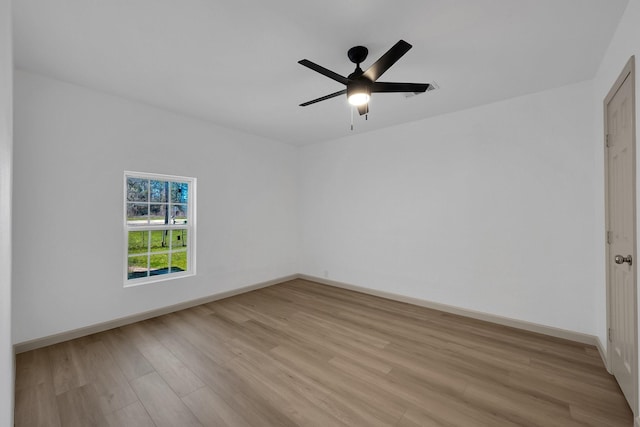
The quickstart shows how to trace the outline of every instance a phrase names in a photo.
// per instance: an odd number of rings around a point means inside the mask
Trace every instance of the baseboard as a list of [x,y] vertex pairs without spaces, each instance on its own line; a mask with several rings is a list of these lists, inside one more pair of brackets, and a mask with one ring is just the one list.
[[392,293],[372,289],[350,284],[303,274],[299,274],[298,278],[327,285],[355,291],[388,299],[459,315],[515,328],[590,345],[596,346],[603,357],[603,351],[596,336],[563,329],[515,319],[491,314],[457,307]]
[[359,286],[304,274],[294,274],[258,283],[169,306],[84,327],[41,338],[14,344],[14,349],[16,354],[115,328],[214,301],[295,279],[303,279],[327,285],[359,292],[371,295],[463,316],[533,332],[595,346],[598,350],[607,367],[606,353],[600,340],[595,336],[520,320],[457,307],[425,300]]
[[640,417],[636,417],[634,420],[634,427],[640,427]]
[[262,282],[227,291],[169,306],[121,318],[68,331],[45,337],[14,344],[14,350],[16,354],[55,344],[122,326],[181,310],[255,290],[298,278],[300,275],[294,274]]
[[609,374],[613,374],[610,370],[609,364],[608,361],[607,352],[604,346],[599,337],[595,336],[596,343],[596,347],[600,355],[606,369]]

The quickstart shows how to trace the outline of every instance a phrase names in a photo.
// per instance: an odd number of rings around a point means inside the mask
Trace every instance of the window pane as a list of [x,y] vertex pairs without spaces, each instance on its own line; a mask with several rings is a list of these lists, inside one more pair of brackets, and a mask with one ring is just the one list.
[[139,178],[127,178],[127,201],[138,201],[140,202],[148,200],[148,180]]
[[155,254],[150,256],[150,275],[152,276],[157,275],[164,274],[168,273],[169,269],[168,261],[169,255],[167,254]]
[[145,231],[137,231],[133,232],[128,232],[128,254],[141,253],[147,253],[148,240],[149,232]]
[[189,219],[191,200],[196,194],[188,194],[195,190],[195,179],[191,178],[132,172],[125,172],[125,198],[126,262],[127,266],[125,286],[147,283],[191,273],[191,260],[195,236],[190,230],[193,225]]
[[128,258],[128,279],[134,279],[143,277],[147,277],[148,273],[148,268],[147,266],[148,258],[145,254],[145,256],[134,256]]
[[148,221],[148,205],[146,204],[127,203],[127,225],[132,226],[143,225],[147,225]]
[[169,217],[166,215],[167,211],[167,205],[163,204],[150,204],[150,224],[168,224]]
[[176,250],[187,247],[187,230],[172,230],[172,250]]
[[171,224],[186,224],[187,222],[188,204],[177,204],[175,205],[171,205]]
[[151,243],[150,252],[166,251],[170,250],[169,249],[169,230],[160,230],[156,231],[151,231]]
[[151,202],[167,202],[167,195],[169,191],[169,182],[164,181],[150,180],[150,188]]
[[180,182],[171,182],[171,203],[180,203],[184,204],[188,203],[188,199],[189,185],[188,183]]
[[177,252],[172,253],[171,262],[171,272],[187,271],[187,251]]

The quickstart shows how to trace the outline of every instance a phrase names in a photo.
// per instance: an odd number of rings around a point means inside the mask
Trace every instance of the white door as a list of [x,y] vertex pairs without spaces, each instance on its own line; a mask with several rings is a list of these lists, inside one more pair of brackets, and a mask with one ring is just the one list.
[[637,261],[635,251],[635,121],[633,57],[605,100],[606,161],[607,235],[608,248],[607,257],[609,308],[609,361],[611,371],[615,376],[631,408],[635,410],[637,383],[637,360],[636,269]]

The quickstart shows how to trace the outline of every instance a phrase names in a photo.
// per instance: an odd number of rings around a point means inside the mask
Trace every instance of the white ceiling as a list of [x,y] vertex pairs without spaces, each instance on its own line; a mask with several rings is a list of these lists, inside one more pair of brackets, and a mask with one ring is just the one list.
[[[19,0],[13,2],[15,57],[17,67],[211,121],[221,125],[297,145],[302,145],[403,123],[592,78],[629,0],[326,0],[313,2],[296,0]],[[339,97],[306,107],[297,105],[345,87],[296,63],[303,57],[346,76],[355,68],[345,54],[350,47],[361,44],[369,48],[369,57],[361,67],[366,68],[401,38],[414,45],[379,81],[436,82],[442,89],[408,98],[401,94],[373,94],[368,121],[355,114],[355,131],[349,131],[351,116],[346,97]]]

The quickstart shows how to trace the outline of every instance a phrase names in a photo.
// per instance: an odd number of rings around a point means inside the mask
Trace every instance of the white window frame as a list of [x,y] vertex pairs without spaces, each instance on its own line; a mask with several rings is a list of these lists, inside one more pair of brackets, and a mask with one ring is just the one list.
[[[194,276],[196,273],[196,178],[163,174],[128,171],[124,171],[123,190],[124,255],[123,274],[124,288]],[[128,191],[127,182],[128,178],[134,178],[163,181],[185,182],[189,183],[189,193],[187,201],[187,217],[186,224],[165,224],[129,225],[127,219],[127,197]],[[148,231],[150,236],[152,231],[161,230],[187,230],[187,271],[147,276],[141,278],[129,279],[128,275],[129,257],[129,232],[136,231]],[[148,249],[147,255],[156,254]],[[150,200],[146,200],[148,204],[152,204]],[[133,256],[141,256],[141,254],[133,254]],[[164,252],[156,252],[161,255]],[[170,249],[166,252],[171,254]]]

